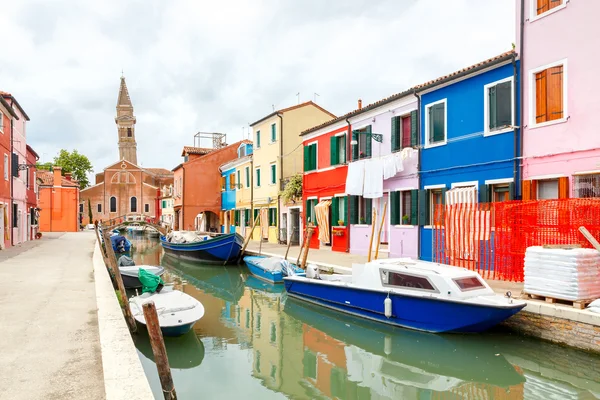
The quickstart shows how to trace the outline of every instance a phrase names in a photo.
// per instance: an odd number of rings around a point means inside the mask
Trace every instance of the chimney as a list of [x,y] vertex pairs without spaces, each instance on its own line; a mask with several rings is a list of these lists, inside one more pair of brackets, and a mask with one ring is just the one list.
[[68,181],[72,181],[72,173],[65,173],[65,177]]
[[61,174],[62,168],[58,166],[54,166],[53,169],[53,186],[61,186]]
[[360,99],[358,99],[358,110],[361,110],[362,108],[362,100]]

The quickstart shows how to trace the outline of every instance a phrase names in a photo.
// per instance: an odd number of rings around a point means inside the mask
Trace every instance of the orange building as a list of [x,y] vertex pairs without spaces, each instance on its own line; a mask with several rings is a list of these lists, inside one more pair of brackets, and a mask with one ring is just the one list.
[[222,182],[219,166],[238,157],[237,149],[241,143],[251,143],[248,139],[217,149],[209,149],[190,147],[185,147],[183,152],[184,162],[173,169],[174,175],[174,196],[175,230],[198,230],[202,225],[202,217],[205,224],[203,228],[208,231],[220,231],[221,222],[219,217],[221,210],[221,192]]
[[79,184],[71,178],[71,174],[61,175],[61,167],[54,167],[52,172],[38,170],[36,172],[39,191],[39,200],[38,207],[41,209],[39,213],[39,230],[42,232],[74,232],[79,231],[78,211],[79,197]]

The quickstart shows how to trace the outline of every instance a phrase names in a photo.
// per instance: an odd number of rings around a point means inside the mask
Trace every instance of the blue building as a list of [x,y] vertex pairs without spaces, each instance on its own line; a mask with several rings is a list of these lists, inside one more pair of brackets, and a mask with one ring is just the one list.
[[[432,221],[437,204],[482,203],[512,200],[516,198],[515,187],[519,187],[520,166],[517,161],[520,153],[520,138],[518,112],[519,108],[518,79],[519,63],[515,53],[511,51],[420,86],[417,90],[420,98],[420,132],[421,150],[419,174],[420,178],[419,205],[419,235],[420,259],[432,261],[434,254],[434,245]],[[471,255],[466,260],[476,261],[476,256]],[[476,253],[477,249],[472,249],[471,253]]]
[[236,200],[236,194],[239,188],[241,190],[240,174],[236,172],[238,166],[247,162],[252,157],[253,149],[252,143],[248,141],[243,141],[237,149],[237,158],[220,166],[219,169],[221,173],[221,213],[220,217],[222,233],[236,233],[235,220],[236,220],[235,213],[237,201]]

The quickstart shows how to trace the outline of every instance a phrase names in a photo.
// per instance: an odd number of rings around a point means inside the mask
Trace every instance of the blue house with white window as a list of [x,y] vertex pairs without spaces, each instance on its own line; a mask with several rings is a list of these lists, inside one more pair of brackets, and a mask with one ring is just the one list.
[[[471,228],[460,226],[454,232],[450,229],[438,230],[435,244],[434,213],[436,205],[467,204],[514,200],[519,196],[515,189],[519,187],[520,167],[520,137],[518,112],[519,108],[519,63],[515,52],[511,51],[419,86],[417,92],[420,98],[420,118],[419,219],[419,258],[425,260],[435,260],[435,252],[449,247],[449,239],[441,239],[439,233],[453,232],[453,238]],[[463,245],[460,250],[468,262],[477,262],[477,245],[472,244]],[[484,235],[480,229],[489,229],[489,213],[468,218],[487,218],[481,227],[477,226],[475,235]],[[435,221],[438,227],[444,222]]]

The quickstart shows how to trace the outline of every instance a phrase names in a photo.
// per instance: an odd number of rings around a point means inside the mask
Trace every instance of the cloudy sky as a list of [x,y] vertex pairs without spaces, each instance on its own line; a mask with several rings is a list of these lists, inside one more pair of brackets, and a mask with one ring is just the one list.
[[278,108],[287,107],[301,101],[314,100],[337,116],[356,108],[357,98],[368,104],[415,85],[480,61],[510,49],[515,37],[514,0],[230,0],[216,1],[194,0],[0,0],[0,24],[3,30],[0,90],[12,92],[29,115],[28,141],[45,161],[50,161],[60,148],[76,149],[90,157],[96,172],[118,158],[116,126],[114,120],[119,78],[123,69],[135,109],[138,159],[142,166],[172,168],[179,163],[182,145],[193,145],[193,135],[198,131],[216,131],[226,133],[229,144],[241,139],[249,124]]

